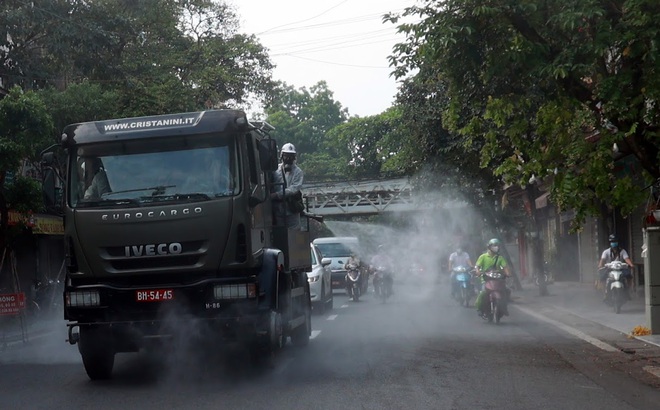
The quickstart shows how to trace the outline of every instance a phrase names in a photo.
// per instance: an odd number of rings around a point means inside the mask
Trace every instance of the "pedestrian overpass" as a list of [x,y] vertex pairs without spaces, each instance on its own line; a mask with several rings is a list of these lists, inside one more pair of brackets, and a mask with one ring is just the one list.
[[304,185],[302,190],[307,202],[309,213],[325,216],[337,216],[370,215],[386,212],[410,212],[429,208],[428,203],[424,204],[415,197],[414,192],[408,178],[398,178],[400,179],[377,180],[308,183]]

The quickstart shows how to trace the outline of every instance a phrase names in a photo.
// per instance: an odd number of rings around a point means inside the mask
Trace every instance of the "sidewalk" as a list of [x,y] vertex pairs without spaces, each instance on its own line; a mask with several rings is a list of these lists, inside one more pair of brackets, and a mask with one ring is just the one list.
[[[603,294],[595,289],[591,283],[566,282],[556,282],[548,286],[549,295],[542,297],[538,296],[538,288],[533,284],[523,284],[523,291],[513,291],[512,296],[530,300],[531,297],[536,302],[550,305],[557,309],[566,311],[572,314],[629,335],[636,326],[647,326],[645,312],[644,288],[638,289],[638,293],[622,306],[620,314],[614,313],[613,308],[602,302]],[[660,334],[644,336],[635,336],[635,338],[660,347]]]
[[18,316],[0,316],[0,352],[11,347],[21,345],[51,334],[55,329],[60,328],[65,324],[64,320],[58,317],[39,320],[24,319],[24,326],[22,326]]

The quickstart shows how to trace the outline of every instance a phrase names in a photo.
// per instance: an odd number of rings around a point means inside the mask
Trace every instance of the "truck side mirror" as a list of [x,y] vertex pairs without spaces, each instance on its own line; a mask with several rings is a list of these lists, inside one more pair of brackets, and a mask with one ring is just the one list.
[[43,200],[44,204],[47,209],[51,209],[57,207],[58,203],[56,191],[56,176],[55,172],[52,168],[48,167],[43,169],[42,174],[42,192]]
[[258,148],[259,152],[261,169],[264,171],[273,171],[277,170],[278,166],[278,159],[277,142],[273,139],[269,138],[267,139],[263,139],[259,141]]
[[54,165],[55,161],[55,156],[53,152],[47,152],[43,154],[42,155],[41,164],[42,168],[45,167],[51,167]]
[[60,176],[56,170],[57,162],[56,156],[54,152],[43,152],[41,158],[42,194],[42,198],[44,205],[47,210],[58,212],[61,211],[62,199],[62,189],[58,186],[58,182],[63,183]]

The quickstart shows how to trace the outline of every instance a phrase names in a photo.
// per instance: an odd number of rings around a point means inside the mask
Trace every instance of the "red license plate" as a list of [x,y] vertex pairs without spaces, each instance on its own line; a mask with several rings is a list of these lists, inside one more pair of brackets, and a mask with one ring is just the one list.
[[159,302],[163,301],[172,300],[174,295],[172,289],[153,289],[149,290],[137,290],[135,294],[136,300],[138,302]]

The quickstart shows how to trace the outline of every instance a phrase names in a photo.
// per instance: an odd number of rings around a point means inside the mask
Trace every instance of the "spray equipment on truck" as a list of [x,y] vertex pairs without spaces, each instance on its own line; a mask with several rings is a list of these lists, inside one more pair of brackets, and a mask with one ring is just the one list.
[[[69,330],[69,342],[78,345],[87,374],[92,379],[110,378],[116,353],[140,351],[172,338],[179,325],[195,323],[203,330],[203,339],[216,341],[219,349],[223,341],[238,342],[246,346],[254,357],[268,356],[278,350],[290,337],[295,346],[308,344],[311,328],[311,306],[306,272],[310,270],[309,232],[278,226],[274,213],[277,205],[269,194],[275,190],[272,174],[278,165],[277,142],[267,134],[274,128],[266,123],[250,123],[242,111],[226,109],[70,124],[64,130],[61,146],[66,153],[65,192],[61,207],[65,222],[65,244],[67,251],[67,271],[64,295],[64,314]],[[44,175],[44,198],[48,207],[57,208],[53,173]],[[55,170],[52,155],[43,155],[44,168]]]

